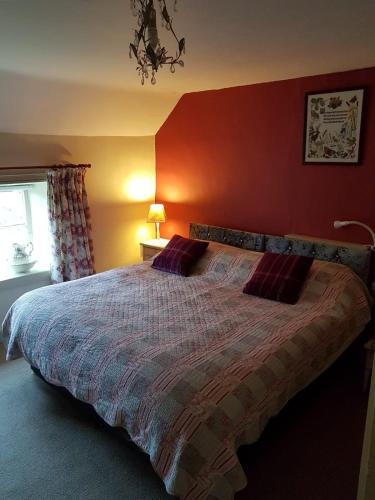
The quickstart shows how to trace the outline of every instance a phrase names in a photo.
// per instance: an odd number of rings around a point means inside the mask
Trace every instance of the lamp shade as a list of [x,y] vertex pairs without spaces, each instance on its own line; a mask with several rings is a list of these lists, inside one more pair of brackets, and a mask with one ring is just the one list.
[[164,206],[163,204],[151,204],[149,210],[147,220],[147,222],[152,223],[166,222],[166,215],[165,211]]

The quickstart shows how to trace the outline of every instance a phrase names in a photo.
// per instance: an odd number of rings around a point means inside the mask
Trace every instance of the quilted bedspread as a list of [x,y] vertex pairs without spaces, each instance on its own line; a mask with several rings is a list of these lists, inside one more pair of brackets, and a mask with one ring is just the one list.
[[76,398],[91,404],[108,424],[125,428],[133,441],[148,454],[155,470],[165,484],[167,491],[184,499],[229,499],[246,485],[246,478],[236,453],[239,445],[256,441],[270,418],[279,412],[289,399],[327,368],[354,339],[370,319],[369,299],[365,287],[357,276],[343,265],[315,261],[298,304],[289,305],[245,295],[242,289],[261,254],[212,243],[191,277],[187,278],[153,270],[149,262],[105,272],[91,277],[38,289],[24,295],[13,304],[4,322],[3,337],[8,349],[8,359],[23,355],[49,382],[67,388]]

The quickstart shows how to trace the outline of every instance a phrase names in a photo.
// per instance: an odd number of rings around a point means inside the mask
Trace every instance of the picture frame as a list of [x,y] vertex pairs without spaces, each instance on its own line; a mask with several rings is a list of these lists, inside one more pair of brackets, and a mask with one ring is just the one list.
[[307,93],[305,97],[305,114],[303,164],[359,165],[361,161],[362,141],[362,126],[364,110],[365,88],[355,88],[342,90]]

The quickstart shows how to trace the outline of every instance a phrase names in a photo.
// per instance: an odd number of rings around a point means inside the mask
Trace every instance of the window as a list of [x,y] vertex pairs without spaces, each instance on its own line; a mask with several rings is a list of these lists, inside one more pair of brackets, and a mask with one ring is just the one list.
[[32,244],[27,247],[33,249],[32,254],[32,260],[36,260],[35,269],[49,269],[50,249],[48,226],[47,203],[47,189],[46,182],[36,182],[31,184],[18,184],[0,185],[0,279],[6,275],[12,270],[11,266],[15,243],[23,245]]

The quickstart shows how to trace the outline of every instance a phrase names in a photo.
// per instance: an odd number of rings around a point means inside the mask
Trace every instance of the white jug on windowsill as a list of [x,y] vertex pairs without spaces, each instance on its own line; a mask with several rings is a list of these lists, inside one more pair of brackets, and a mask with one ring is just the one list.
[[13,253],[11,263],[11,265],[15,272],[20,273],[25,273],[31,270],[34,265],[35,265],[36,261],[32,256],[33,250],[33,245],[31,241],[25,245],[18,243],[13,243]]

